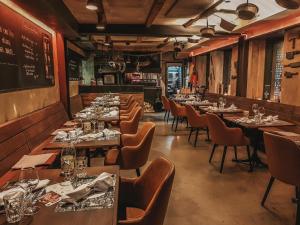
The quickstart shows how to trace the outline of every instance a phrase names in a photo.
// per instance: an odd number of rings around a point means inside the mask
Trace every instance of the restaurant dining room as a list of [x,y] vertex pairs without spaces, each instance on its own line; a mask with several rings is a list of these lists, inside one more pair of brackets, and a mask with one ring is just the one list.
[[0,225],[234,225],[300,225],[300,0],[37,0],[0,0]]

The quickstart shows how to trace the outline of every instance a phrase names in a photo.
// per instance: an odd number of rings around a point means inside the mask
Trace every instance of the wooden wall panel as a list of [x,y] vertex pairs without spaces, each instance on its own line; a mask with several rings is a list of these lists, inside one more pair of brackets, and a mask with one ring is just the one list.
[[196,67],[198,74],[198,84],[201,85],[206,85],[206,56],[204,55],[200,56],[197,56],[196,59]]
[[211,53],[210,71],[209,84],[209,92],[212,93],[219,93],[219,87],[222,83],[223,77],[223,69],[224,59],[224,55],[223,51],[215,51]]
[[235,96],[236,94],[237,76],[237,72],[238,54],[238,46],[232,48],[231,68],[231,72],[229,92],[228,95],[230,95]]
[[265,53],[266,41],[263,39],[259,39],[255,40],[251,40],[249,44],[248,70],[247,85],[247,93],[246,97],[248,98],[257,99],[262,99],[263,95],[264,72],[265,64]]
[[[281,102],[285,104],[290,104],[300,106],[300,90],[299,86],[300,82],[300,66],[299,68],[295,68],[285,67],[283,71],[282,81],[281,86]],[[288,40],[292,37],[292,35],[296,34],[296,35],[300,33],[300,27],[289,30],[285,33],[283,50],[284,54],[284,58],[283,63],[285,65],[296,62],[300,62],[300,55],[296,55],[293,60],[289,60],[285,58],[286,52],[292,52],[290,51],[300,50],[300,39],[297,39],[295,49],[293,49],[292,42]],[[299,73],[298,75],[291,77],[293,78],[288,78],[284,77],[284,72],[290,72],[294,73],[295,72]]]

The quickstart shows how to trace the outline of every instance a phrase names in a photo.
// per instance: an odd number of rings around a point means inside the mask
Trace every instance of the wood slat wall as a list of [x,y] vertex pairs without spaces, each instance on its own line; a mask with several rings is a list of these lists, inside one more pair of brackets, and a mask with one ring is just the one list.
[[26,115],[26,116],[17,119],[6,123],[0,126],[0,175],[2,175],[12,167],[24,154],[28,154],[36,149],[35,148],[46,140],[54,130],[62,126],[62,125],[68,118],[67,114],[62,103],[55,103],[45,108]]

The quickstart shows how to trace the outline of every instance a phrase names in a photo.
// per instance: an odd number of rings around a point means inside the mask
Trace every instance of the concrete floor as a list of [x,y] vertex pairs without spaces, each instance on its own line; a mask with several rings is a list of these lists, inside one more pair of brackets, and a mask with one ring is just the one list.
[[[163,114],[146,114],[144,120],[148,121],[152,121],[156,123],[156,129],[151,151],[150,161],[160,156],[164,156],[174,162],[176,169],[176,174],[165,222],[165,225],[272,225],[290,225],[295,224],[294,220],[295,216],[296,206],[291,203],[291,199],[294,195],[294,188],[278,181],[274,183],[273,188],[266,203],[266,208],[261,207],[260,204],[266,185],[269,179],[269,174],[267,170],[257,170],[252,173],[247,173],[249,167],[231,162],[233,155],[233,151],[228,151],[227,158],[225,162],[223,174],[219,174],[219,168],[222,150],[221,147],[216,153],[212,164],[208,163],[211,148],[210,144],[205,142],[206,136],[204,132],[199,136],[197,147],[195,148],[187,141],[188,135],[188,131],[184,125],[179,126],[179,131],[175,132],[171,131],[171,125],[163,122]],[[121,175],[126,176],[135,176],[134,171],[122,171]],[[245,156],[246,150],[241,148],[238,152],[241,159]]]
[[[196,149],[187,141],[188,135],[188,131],[183,124],[176,133],[171,131],[171,125],[162,121],[163,117],[162,114],[150,114],[145,117],[145,120],[154,121],[157,125],[152,147],[150,160],[162,155],[174,162],[176,168],[176,172],[172,195],[170,199],[168,212],[166,218],[165,225],[217,225],[221,224],[236,225],[290,225],[294,224],[296,206],[291,203],[291,199],[294,195],[294,188],[280,182],[275,182],[268,199],[266,203],[266,208],[260,207],[260,202],[270,175],[267,170],[257,170],[253,173],[247,173],[248,167],[231,162],[233,155],[233,151],[228,151],[228,155],[225,164],[223,174],[218,172],[222,149],[216,152],[212,166],[208,162],[211,148],[210,144],[205,142],[206,136],[204,131],[199,137]],[[241,148],[238,153],[241,158],[245,156],[246,151]]]

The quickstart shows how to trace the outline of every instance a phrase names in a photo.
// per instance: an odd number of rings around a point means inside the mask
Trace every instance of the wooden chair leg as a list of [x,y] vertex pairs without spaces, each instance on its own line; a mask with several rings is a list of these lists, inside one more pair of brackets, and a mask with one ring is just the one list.
[[250,148],[248,144],[246,147],[247,148],[247,152],[249,163],[249,171],[252,172],[253,170],[253,166],[250,152]]
[[206,128],[207,140],[205,141],[210,141],[209,130],[210,129]]
[[176,120],[175,133],[177,130],[179,120],[179,118],[178,116]]
[[196,146],[199,132],[199,128],[197,128],[196,133],[194,145],[195,148]]
[[264,206],[265,202],[267,199],[267,198],[272,186],[275,179],[272,175],[267,186],[267,188],[264,195],[262,200],[261,202],[261,206]]
[[210,164],[213,157],[215,150],[217,146],[218,145],[214,144],[212,150],[209,160],[209,162]]
[[164,122],[166,119],[167,111],[165,111],[164,118]]
[[174,115],[173,117],[172,127],[173,129],[176,117]]
[[140,177],[140,168],[137,168],[136,171],[137,176]]
[[168,111],[167,116],[167,123],[168,123],[170,112],[171,111]]
[[193,128],[191,127],[188,139],[188,143],[190,140],[191,136],[193,132]]
[[237,146],[234,146],[234,150],[235,158],[236,162],[238,160],[237,151]]
[[220,173],[222,173],[225,159],[226,158],[227,146],[224,146],[224,148],[222,158],[220,170]]

